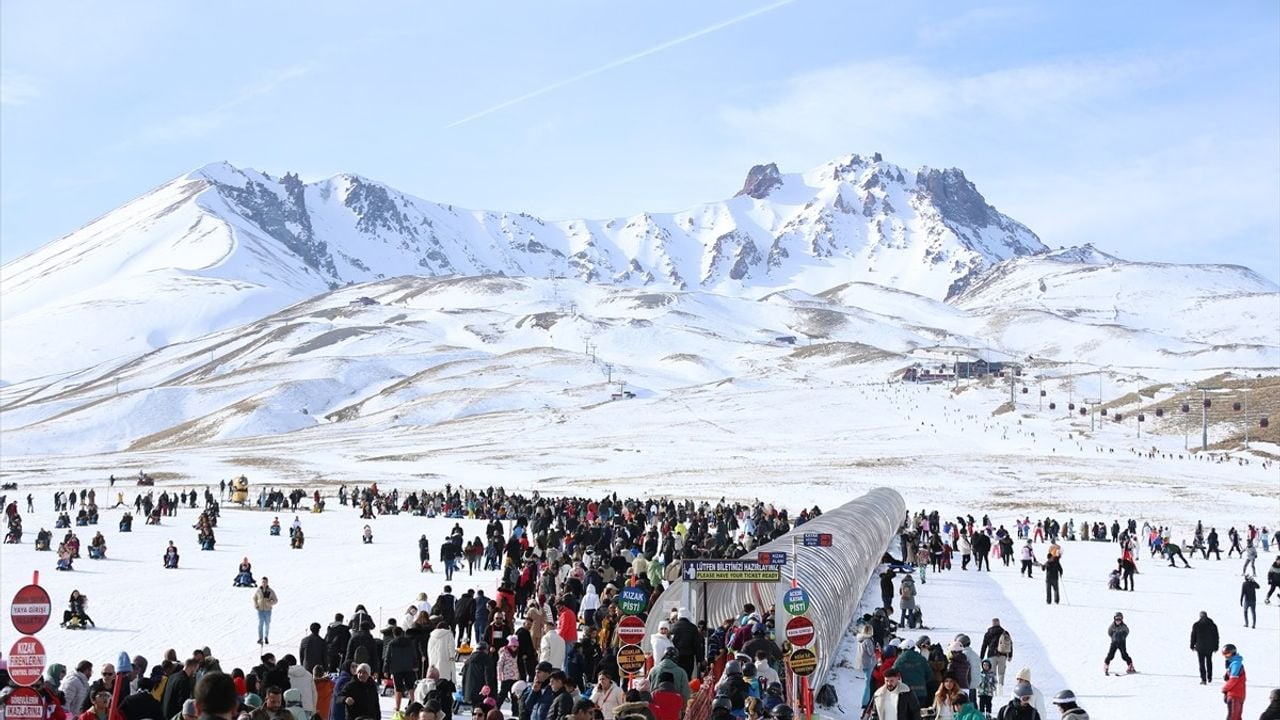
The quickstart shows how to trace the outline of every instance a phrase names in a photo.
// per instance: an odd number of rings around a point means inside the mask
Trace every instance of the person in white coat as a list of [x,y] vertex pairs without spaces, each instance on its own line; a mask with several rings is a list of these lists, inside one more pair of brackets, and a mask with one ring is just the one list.
[[600,606],[600,599],[597,591],[594,585],[587,583],[584,595],[580,605],[580,610],[585,624],[589,627],[595,627],[595,615]]
[[650,638],[652,657],[657,658],[663,658],[668,648],[674,647],[673,643],[669,638],[670,626],[668,622],[664,620],[659,625],[659,632],[651,635]]
[[317,696],[313,675],[300,665],[293,664],[289,666],[287,675],[290,682],[290,687],[299,691],[301,705],[308,718],[316,712]]
[[955,640],[959,642],[963,648],[963,652],[967,660],[969,661],[970,673],[969,681],[966,686],[971,692],[975,692],[981,678],[981,661],[976,651],[971,648],[971,640],[967,634],[962,633],[956,636]]
[[618,684],[613,682],[610,676],[605,671],[601,671],[598,676],[598,681],[590,697],[606,718],[613,718],[615,709],[625,701],[625,691]]
[[563,669],[567,648],[564,641],[553,629],[543,634],[539,651],[539,660],[547,662],[557,669]]
[[441,678],[457,684],[457,679],[454,660],[457,644],[454,634],[443,622],[439,622],[429,636],[427,653],[429,665],[437,669]]
[[73,715],[78,717],[89,705],[89,692],[90,676],[93,671],[93,664],[86,660],[80,662],[77,666],[75,672],[69,673],[63,681],[60,688],[65,698],[64,706]]

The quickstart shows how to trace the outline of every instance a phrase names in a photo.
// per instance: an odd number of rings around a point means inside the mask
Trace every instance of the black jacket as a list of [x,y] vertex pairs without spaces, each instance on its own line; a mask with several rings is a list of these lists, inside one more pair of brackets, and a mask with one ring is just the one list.
[[182,670],[178,670],[168,677],[163,695],[162,707],[163,711],[163,718],[171,718],[180,713],[184,702],[192,696],[193,680]]
[[473,705],[478,705],[481,701],[480,690],[487,685],[492,689],[498,688],[496,676],[496,666],[494,657],[487,652],[475,650],[463,665],[461,676],[463,696],[467,702]]
[[382,667],[384,674],[390,675],[400,672],[417,672],[420,657],[413,639],[406,635],[391,640],[385,644]]
[[1191,630],[1190,641],[1190,648],[1200,653],[1213,653],[1219,648],[1219,632],[1213,620],[1207,617],[1194,623]]
[[971,546],[975,554],[981,555],[985,555],[989,553],[991,549],[991,538],[983,532],[979,532],[974,534],[971,540]]
[[670,638],[680,657],[685,658],[693,658],[698,661],[702,661],[703,647],[702,637],[696,626],[688,618],[680,618],[671,629]]
[[1046,583],[1053,585],[1058,583],[1060,576],[1064,573],[1059,558],[1053,557],[1045,561],[1043,565],[1043,569],[1045,576]]
[[131,694],[122,701],[119,708],[126,720],[163,720],[168,716],[164,715],[161,703],[155,699],[149,690]]
[[377,640],[366,630],[361,630],[352,635],[345,652],[344,659],[347,664],[356,661],[356,653],[362,648],[366,651],[361,662],[368,662],[374,674],[378,674],[381,663]]
[[300,665],[309,672],[313,671],[315,666],[319,665],[327,669],[328,665],[327,658],[327,644],[317,631],[309,634],[301,641],[298,656]]
[[[999,640],[1005,629],[1001,626],[993,626],[985,632],[979,655],[980,658],[992,657],[996,656]],[[1008,655],[1008,659],[1012,659],[1012,652]]]
[[340,695],[343,699],[349,697],[354,700],[354,704],[347,706],[346,717],[352,720],[363,717],[374,718],[379,718],[381,713],[377,686],[371,679],[364,682],[354,679],[343,688]]
[[1034,706],[1029,704],[1024,705],[1016,698],[1008,704],[1004,706],[998,711],[997,720],[1043,720]]
[[1268,706],[1263,712],[1258,720],[1280,720],[1280,699],[1272,700]]
[[351,637],[351,629],[344,623],[335,621],[328,626],[324,640],[329,657],[340,659],[344,657],[349,642]]
[[263,678],[264,685],[261,689],[261,693],[265,699],[266,689],[274,686],[280,688],[281,692],[291,689],[291,683],[288,677],[288,666],[282,663],[278,663],[268,669]]

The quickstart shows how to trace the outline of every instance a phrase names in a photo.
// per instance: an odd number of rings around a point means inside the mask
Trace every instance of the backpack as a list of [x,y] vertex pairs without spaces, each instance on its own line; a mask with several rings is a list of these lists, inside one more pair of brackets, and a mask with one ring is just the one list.
[[833,684],[828,683],[822,686],[819,690],[815,698],[816,703],[823,707],[832,707],[838,705],[838,696]]
[[1012,640],[1010,635],[1007,631],[1002,633],[997,643],[997,652],[1003,655],[1010,655],[1013,649]]

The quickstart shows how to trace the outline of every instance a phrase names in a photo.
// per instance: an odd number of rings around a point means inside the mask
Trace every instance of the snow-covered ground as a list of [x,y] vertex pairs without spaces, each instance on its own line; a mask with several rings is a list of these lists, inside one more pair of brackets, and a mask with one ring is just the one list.
[[[928,574],[926,584],[916,586],[927,630],[900,629],[898,636],[914,640],[922,635],[946,645],[962,632],[970,636],[976,652],[992,619],[997,617],[1015,640],[1014,659],[1008,666],[1004,695],[993,698],[994,711],[1009,701],[1017,670],[1030,667],[1032,684],[1048,699],[1061,689],[1071,688],[1092,718],[1218,718],[1222,713],[1222,655],[1215,654],[1215,680],[1209,687],[1200,686],[1196,654],[1189,649],[1191,627],[1203,609],[1217,624],[1222,644],[1234,643],[1245,661],[1248,678],[1245,718],[1253,718],[1266,706],[1269,690],[1280,686],[1280,599],[1266,606],[1259,596],[1256,628],[1245,628],[1239,603],[1242,561],[1188,557],[1193,569],[1171,568],[1163,561],[1142,553],[1134,592],[1107,590],[1107,575],[1120,553],[1117,543],[1064,542],[1061,604],[1046,605],[1044,577],[1038,567],[1032,580],[1020,575],[1017,561],[1007,567],[993,559],[992,572],[961,571],[958,556],[952,570]],[[865,675],[852,669],[852,642],[840,649],[846,658],[834,672],[840,700],[839,717],[856,719]],[[1116,676],[1125,666],[1117,654],[1111,665],[1112,676],[1103,676],[1103,661],[1109,646],[1107,629],[1115,612],[1123,612],[1130,631],[1128,648],[1139,674]],[[1277,554],[1275,546],[1258,556],[1259,583],[1266,589],[1265,572]],[[878,582],[872,582],[864,596],[862,613],[881,603]],[[1012,515],[991,519],[1012,529]],[[1037,556],[1043,559],[1048,544],[1036,544]],[[1050,704],[1048,720],[1058,717]],[[1246,523],[1263,518],[1239,518]]]
[[[252,560],[256,577],[268,576],[282,599],[273,617],[270,649],[278,655],[296,650],[309,622],[328,622],[336,611],[349,614],[358,602],[366,605],[382,626],[389,617],[399,618],[420,591],[433,598],[446,585],[442,572],[423,574],[417,570],[417,538],[425,533],[435,549],[456,521],[399,515],[368,521],[332,500],[325,514],[298,514],[308,540],[303,550],[290,550],[287,537],[269,537],[268,528],[274,513],[227,505],[217,529],[218,545],[214,552],[198,551],[192,524],[198,511],[184,510],[158,527],[137,523],[129,535],[115,531],[122,509],[107,509],[97,528],[77,528],[84,545],[100,529],[110,546],[106,561],[79,560],[73,573],[54,572],[52,553],[36,553],[31,543],[36,529],[53,526],[51,485],[34,489],[37,512],[26,516],[27,543],[0,547],[0,579],[6,598],[39,570],[41,583],[51,592],[58,616],[72,588],[87,594],[98,628],[83,632],[58,629],[55,622],[39,634],[53,659],[70,665],[79,660],[112,661],[123,650],[153,659],[172,646],[182,655],[207,644],[227,669],[252,667],[259,652],[250,590],[231,587],[236,566],[243,556]],[[1223,642],[1236,642],[1247,661],[1252,709],[1280,679],[1280,604],[1259,607],[1258,629],[1243,629],[1237,604],[1241,561],[1192,559],[1193,570],[1171,569],[1144,557],[1136,593],[1107,591],[1106,574],[1118,551],[1113,543],[1065,542],[1063,605],[1045,606],[1042,579],[1027,580],[997,561],[991,574],[955,570],[929,576],[919,595],[931,638],[949,640],[961,631],[978,640],[992,617],[1000,617],[1016,641],[1014,668],[1030,666],[1034,683],[1048,695],[1064,687],[1071,687],[1096,717],[1213,717],[1221,705],[1216,689],[1198,686],[1194,655],[1186,649],[1190,625],[1202,608],[1218,621]],[[1132,630],[1130,650],[1142,674],[1125,678],[1100,675],[1108,620],[1117,609],[1124,612]],[[939,506],[945,515],[985,509],[978,499],[968,506],[940,492],[904,491],[911,508]],[[836,671],[844,718],[855,715],[862,681],[844,668]],[[801,499],[834,506],[857,492],[826,487],[802,494],[786,492],[786,505],[798,506]],[[1236,524],[1275,522],[1274,495],[1230,517]],[[451,583],[456,592],[472,587],[495,591],[493,573],[462,574]],[[778,498],[784,494],[761,485],[719,486],[735,495]],[[122,481],[113,492],[94,482],[101,503],[108,508],[119,491],[131,502],[137,489]],[[182,550],[181,569],[164,570],[159,559],[169,539]],[[1111,518],[1096,506],[1071,512],[1076,521]],[[1174,537],[1190,532],[1188,520],[1207,508],[1187,507]],[[1033,517],[1061,509],[1028,501],[1024,508]],[[462,520],[467,538],[483,533],[482,521]],[[359,535],[366,521],[374,527],[374,545],[360,544]],[[443,485],[443,478],[397,483],[406,488]],[[1261,576],[1275,555],[1275,548],[1257,559]],[[635,486],[580,488],[582,492],[627,491]],[[992,520],[1011,526],[1014,514],[996,512]],[[878,587],[873,581],[863,604],[877,603]],[[485,473],[475,473],[473,484],[488,483]],[[294,514],[278,515],[287,528]],[[68,490],[79,485],[65,481],[56,487]],[[6,617],[4,636],[13,635]]]

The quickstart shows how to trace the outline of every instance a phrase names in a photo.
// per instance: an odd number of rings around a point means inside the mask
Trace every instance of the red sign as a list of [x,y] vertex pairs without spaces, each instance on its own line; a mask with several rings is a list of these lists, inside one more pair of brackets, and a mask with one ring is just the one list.
[[14,683],[21,686],[30,686],[35,684],[39,679],[44,669],[46,661],[45,649],[37,638],[29,636],[25,636],[18,639],[11,648],[8,659],[8,670],[11,678]]
[[622,644],[631,645],[640,644],[645,636],[645,624],[638,616],[626,616],[619,623],[617,632],[618,637]]
[[40,585],[32,584],[23,587],[16,593],[12,602],[10,612],[13,625],[21,635],[29,635],[37,633],[44,628],[50,618],[52,610],[50,596]]
[[815,629],[811,620],[805,616],[795,616],[788,621],[785,628],[785,634],[787,639],[793,646],[801,647],[809,645],[813,641],[815,634]]
[[5,714],[6,720],[43,720],[44,702],[38,691],[27,687],[19,687],[14,690],[5,701]]

